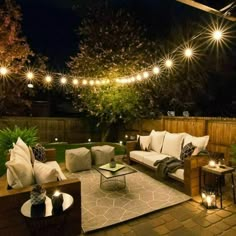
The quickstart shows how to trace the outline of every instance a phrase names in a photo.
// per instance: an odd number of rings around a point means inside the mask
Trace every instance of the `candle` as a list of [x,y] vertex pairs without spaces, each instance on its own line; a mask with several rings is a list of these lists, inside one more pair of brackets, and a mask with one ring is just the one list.
[[55,193],[53,195],[51,201],[52,199],[53,213],[56,214],[62,211],[62,205],[64,200],[63,198],[63,194],[61,192],[57,191],[55,191]]
[[213,168],[216,167],[216,164],[214,160],[210,160],[212,161],[209,161],[208,165]]

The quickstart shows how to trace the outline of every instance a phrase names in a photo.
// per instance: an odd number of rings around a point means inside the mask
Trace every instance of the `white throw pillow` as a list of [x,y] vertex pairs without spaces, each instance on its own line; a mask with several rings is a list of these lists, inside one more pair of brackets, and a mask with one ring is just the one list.
[[141,150],[148,151],[150,150],[151,141],[151,137],[150,135],[146,136],[142,136],[138,135],[138,137],[137,135],[140,146]]
[[41,184],[50,182],[54,182],[58,180],[59,173],[58,172],[56,169],[49,166],[44,163],[43,163],[39,161],[35,160],[33,170],[34,168],[34,173],[36,181],[37,184]]
[[185,134],[183,133],[172,133],[166,132],[163,143],[162,151],[161,152],[162,154],[166,154],[170,156],[176,157],[176,158],[180,159],[181,149],[182,151],[183,140],[185,136]]
[[[205,150],[208,144],[209,140],[209,135],[204,136],[200,137],[193,136],[189,134],[187,134],[184,139],[184,147],[187,144],[191,142],[196,148],[198,151]],[[198,152],[192,152],[194,153],[191,155],[195,155],[197,154],[194,154]]]
[[35,183],[34,178],[33,169],[31,163],[30,163],[17,152],[14,152],[15,147],[13,150],[12,149],[11,154],[10,161],[6,162],[5,164],[7,168],[7,181],[9,186],[15,189],[18,189],[24,187],[29,186]]
[[17,141],[15,145],[16,145],[22,149],[25,153],[25,157],[27,160],[28,161],[32,162],[31,158],[31,154],[29,148],[25,142],[19,137],[18,137]]
[[152,130],[150,134],[151,138],[151,147],[150,145],[151,150],[155,151],[160,154],[161,150],[163,143],[164,137],[166,133],[166,131],[156,131]]

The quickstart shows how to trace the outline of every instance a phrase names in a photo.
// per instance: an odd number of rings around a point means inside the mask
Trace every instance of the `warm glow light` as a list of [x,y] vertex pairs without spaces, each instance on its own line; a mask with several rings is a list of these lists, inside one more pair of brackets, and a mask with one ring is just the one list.
[[95,83],[97,84],[95,85],[100,85],[100,81],[98,80],[97,79]]
[[82,82],[83,85],[87,85],[88,84],[87,80],[84,79]]
[[141,75],[138,74],[136,77],[137,80],[141,80],[142,79]]
[[78,85],[79,82],[78,79],[73,79],[72,81],[73,85]]
[[132,77],[131,80],[133,83],[135,81],[135,77]]
[[35,86],[31,83],[30,82],[27,86],[29,87],[27,88],[33,88]]
[[216,167],[216,162],[214,160],[210,160],[208,164],[210,167]]
[[144,78],[148,78],[149,77],[149,73],[148,72],[144,72],[143,75]]
[[94,80],[90,80],[89,83],[92,87],[94,84]]
[[153,68],[153,73],[155,74],[159,74],[160,72],[160,68],[156,66]]
[[58,197],[61,193],[57,190],[56,190],[53,195],[54,196]]
[[27,79],[31,80],[35,77],[34,76],[33,72],[27,72],[26,75]]
[[48,84],[49,83],[52,81],[52,77],[49,75],[48,74],[45,78],[45,80]]
[[106,83],[106,80],[102,80],[101,83],[104,84]]
[[193,50],[190,48],[186,48],[188,49],[185,49],[184,53],[185,57],[190,58],[193,54]]
[[167,59],[165,62],[165,66],[168,68],[171,68],[173,65],[173,61],[171,59]]
[[63,76],[60,80],[61,84],[66,84],[67,83],[67,79],[64,77]]
[[222,31],[218,30],[215,30],[213,33],[213,39],[217,41],[221,40],[222,38]]
[[3,77],[4,76],[8,73],[8,69],[5,67],[0,67],[0,73]]

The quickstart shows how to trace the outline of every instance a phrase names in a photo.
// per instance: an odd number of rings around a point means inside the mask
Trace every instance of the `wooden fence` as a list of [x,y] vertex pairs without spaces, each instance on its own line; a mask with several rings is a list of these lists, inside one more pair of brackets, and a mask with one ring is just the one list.
[[[152,129],[157,130],[166,130],[170,132],[186,132],[192,135],[197,136],[210,135],[210,138],[208,146],[208,150],[212,151],[223,152],[227,161],[229,160],[230,152],[230,146],[232,143],[236,143],[236,118],[221,118],[199,117],[167,117],[166,116],[157,119],[137,121],[123,127],[117,128],[118,132],[113,132],[107,141],[120,140],[124,140],[125,134],[136,136],[138,134],[148,134]],[[80,118],[54,118],[32,117],[0,117],[0,129],[8,127],[11,128],[15,125],[22,127],[28,127],[37,126],[40,142],[45,143],[54,142],[57,137],[59,142],[61,141],[71,143],[87,142],[89,137],[94,141],[100,141],[101,137],[99,129],[96,128],[96,124],[91,120]]]
[[236,118],[221,118],[199,117],[166,117],[166,116],[159,119],[149,120],[144,120],[133,123],[129,125],[126,125],[125,129],[121,132],[120,137],[124,137],[125,134],[131,135],[142,134],[148,134],[152,129],[161,131],[166,130],[170,132],[186,132],[192,135],[196,136],[200,136],[209,135],[210,137],[209,143],[207,147],[209,151],[223,152],[225,156],[226,161],[228,161],[230,157],[230,149],[231,144],[236,143]]
[[16,125],[23,128],[26,127],[37,127],[39,139],[41,143],[46,143],[55,142],[55,138],[57,138],[59,142],[78,143],[83,142],[87,142],[89,138],[93,141],[100,141],[100,133],[98,129],[96,129],[96,125],[91,121],[87,119],[77,118],[57,118],[35,117],[2,117],[0,120],[0,130],[7,127],[12,128]]

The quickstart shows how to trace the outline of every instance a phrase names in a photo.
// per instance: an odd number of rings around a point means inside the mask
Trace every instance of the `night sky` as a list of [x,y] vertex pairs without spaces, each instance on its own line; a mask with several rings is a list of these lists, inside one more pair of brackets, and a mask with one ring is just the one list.
[[[22,26],[23,32],[27,39],[30,46],[34,52],[47,56],[49,59],[48,63],[49,69],[61,71],[66,70],[65,61],[69,61],[69,57],[74,55],[76,53],[78,46],[78,38],[74,30],[79,26],[81,18],[72,8],[74,0],[36,0],[32,1],[28,0],[15,0],[22,7],[23,19]],[[177,2],[173,0],[113,0],[112,3],[115,7],[124,7],[133,13],[136,17],[138,21],[145,25],[148,30],[149,35],[160,37],[164,37],[167,30],[170,29],[173,21],[178,21],[195,20],[206,13],[200,11],[193,8]]]

